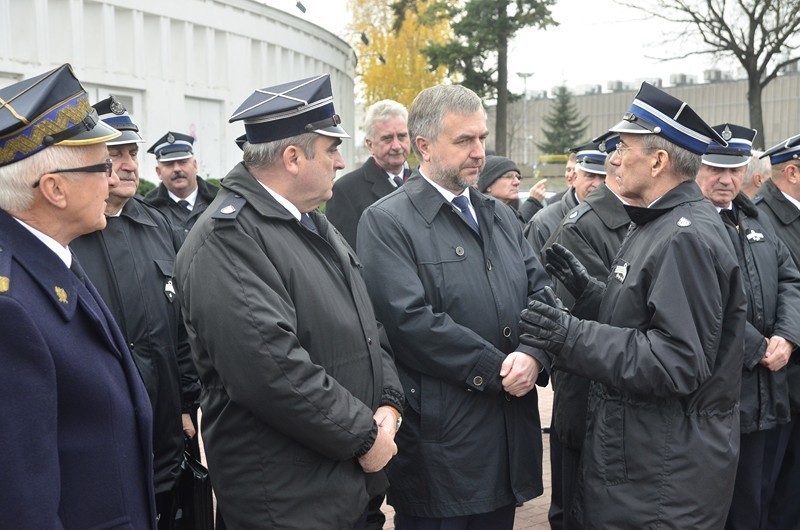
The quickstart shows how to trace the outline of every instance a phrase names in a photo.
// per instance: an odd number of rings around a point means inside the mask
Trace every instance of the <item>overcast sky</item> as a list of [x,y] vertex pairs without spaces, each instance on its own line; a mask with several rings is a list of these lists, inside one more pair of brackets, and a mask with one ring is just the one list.
[[[558,0],[553,9],[554,18],[561,25],[542,30],[528,28],[518,33],[509,50],[509,73],[511,90],[521,92],[524,83],[517,73],[534,73],[528,80],[528,90],[549,90],[564,83],[574,90],[583,85],[600,84],[605,92],[608,81],[617,80],[634,84],[637,80],[661,77],[666,85],[672,73],[683,73],[696,76],[697,81],[702,81],[704,69],[717,68],[733,72],[736,65],[730,60],[714,65],[710,56],[700,56],[678,61],[661,62],[647,57],[666,57],[688,51],[678,49],[674,40],[670,40],[663,30],[669,25],[662,21],[645,19],[639,11],[618,5],[612,0]],[[301,0],[307,9],[304,15],[295,6],[297,0],[260,0],[265,3],[280,8],[317,24],[340,36],[344,36],[351,17],[347,9],[347,0]]]

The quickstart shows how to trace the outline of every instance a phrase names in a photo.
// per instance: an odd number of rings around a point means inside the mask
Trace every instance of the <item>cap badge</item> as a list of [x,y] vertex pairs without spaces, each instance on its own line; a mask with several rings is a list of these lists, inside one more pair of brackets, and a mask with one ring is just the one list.
[[232,205],[227,205],[220,210],[220,213],[227,215],[234,213],[237,209]]
[[721,135],[723,139],[727,142],[728,141],[732,138],[732,133],[727,124]]
[[684,217],[681,217],[677,222],[677,226],[682,227],[687,227],[691,225],[691,221]]
[[64,304],[68,303],[67,293],[66,292],[63,288],[56,286],[54,286],[54,290],[58,299],[59,302]]
[[116,115],[122,115],[125,113],[125,109],[119,101],[112,95],[111,98],[110,111]]
[[169,133],[166,138],[167,142],[171,144],[175,142],[176,140],[176,139],[172,133]]

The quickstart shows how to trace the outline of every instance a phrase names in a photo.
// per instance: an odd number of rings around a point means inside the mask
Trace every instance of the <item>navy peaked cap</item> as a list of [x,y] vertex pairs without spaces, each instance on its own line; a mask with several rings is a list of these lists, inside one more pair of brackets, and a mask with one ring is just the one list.
[[605,153],[609,156],[616,150],[620,140],[619,132],[609,131],[594,139],[593,142],[597,142],[599,150]]
[[795,135],[769,149],[759,157],[762,158],[769,156],[771,164],[776,165],[791,160],[796,160],[800,159],[800,135]]
[[341,138],[349,138],[347,132],[339,126],[341,120],[335,112],[329,74],[318,76],[257,90],[238,107],[228,122],[244,121],[247,142],[252,144],[270,142],[310,132]]
[[89,103],[87,94],[68,63],[33,78],[23,80],[0,89],[0,166],[15,163],[53,145],[80,146],[106,142],[120,136],[119,132],[101,122],[96,112]]
[[581,170],[589,173],[606,175],[605,165],[607,154],[599,149],[600,142],[593,141],[582,145],[571,148],[569,151],[576,152],[576,167]]
[[191,158],[193,155],[193,147],[194,137],[179,132],[169,131],[152,145],[147,152],[154,154],[158,162],[169,162]]
[[142,137],[138,134],[139,128],[132,120],[123,104],[112,95],[111,96],[92,105],[96,110],[100,120],[109,125],[121,133],[119,137],[106,143],[109,145],[120,145],[132,143],[144,143]]
[[757,130],[741,126],[727,123],[714,126],[713,129],[718,132],[727,143],[727,147],[714,142],[710,143],[702,159],[703,163],[710,166],[726,168],[734,168],[746,165],[752,156],[752,149],[753,141],[757,134]]
[[646,82],[643,82],[628,112],[624,115],[623,120],[609,130],[613,132],[635,134],[655,134],[663,137],[675,144],[699,155],[704,154],[708,145],[713,141],[724,146],[728,143],[695,113],[688,104],[674,97]]

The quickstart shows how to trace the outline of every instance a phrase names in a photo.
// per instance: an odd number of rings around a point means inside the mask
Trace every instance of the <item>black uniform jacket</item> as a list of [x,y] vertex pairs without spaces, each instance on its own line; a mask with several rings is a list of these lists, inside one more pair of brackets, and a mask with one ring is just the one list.
[[90,280],[84,285],[49,248],[4,211],[0,210],[0,398],[0,529],[156,528],[152,465],[152,413],[144,385],[116,324]]
[[107,228],[76,238],[70,246],[111,311],[128,344],[145,385],[153,408],[154,422],[154,464],[156,493],[168,492],[175,484],[183,458],[184,445],[181,415],[184,398],[188,406],[199,397],[199,384],[181,317],[173,280],[174,262],[178,243],[176,234],[164,215],[135,196],[127,201],[119,216],[107,218]]
[[[518,344],[519,313],[550,281],[526,240],[512,209],[470,188],[470,196],[480,227],[480,238],[459,212],[416,171],[400,190],[378,201],[364,212],[359,226],[358,251],[364,262],[364,276],[378,316],[385,325],[394,351],[407,402],[403,427],[397,435],[398,454],[389,464],[390,489],[387,498],[397,511],[413,516],[444,517],[483,513],[542,494],[541,466],[542,448],[536,389],[519,399],[503,393],[500,366],[507,355],[518,350],[534,356],[549,370],[549,358],[541,351]],[[546,373],[540,374],[539,384],[546,384]]]
[[[630,220],[621,200],[603,184],[587,196],[586,200],[567,214],[559,227],[546,243],[544,249],[557,242],[570,250],[586,268],[589,274],[601,282],[606,282],[614,259],[627,232]],[[578,449],[582,447],[586,429],[586,412],[588,401],[589,380],[578,375],[556,370],[551,374],[554,389],[553,422],[560,442],[565,446]],[[574,299],[564,285],[557,281],[555,288],[556,293],[568,309],[574,304]],[[585,318],[597,318],[597,315],[581,315]]]
[[168,218],[180,235],[181,243],[185,240],[189,232],[201,215],[212,201],[220,188],[205,181],[201,177],[197,177],[198,194],[194,205],[191,211],[179,205],[171,199],[166,188],[163,183],[148,193],[145,197],[145,201],[159,210]]
[[533,247],[538,257],[550,236],[558,227],[567,213],[578,205],[578,201],[573,188],[568,188],[559,201],[548,205],[534,215],[525,227],[524,232],[525,236]]
[[[387,172],[377,164],[374,158],[370,157],[361,167],[339,178],[334,184],[332,198],[326,203],[325,214],[330,222],[340,231],[352,248],[356,248],[356,239],[358,222],[363,211],[374,202],[398,189],[389,182]],[[411,174],[410,169],[404,169],[405,179]]]
[[786,367],[774,373],[759,363],[766,351],[766,340],[774,334],[798,345],[800,338],[800,275],[787,248],[777,236],[766,214],[759,215],[759,211],[745,195],[740,193],[734,202],[733,208],[737,215],[738,225],[726,221],[726,227],[736,250],[743,277],[748,304],[741,400],[741,433],[747,433],[771,429],[790,420],[789,392]]
[[[633,224],[612,265],[597,322],[584,320],[570,326],[562,352],[554,358],[554,367],[593,379],[589,400],[587,434],[584,443],[576,506],[585,528],[721,528],[725,522],[731,498],[739,450],[739,410],[746,304],[740,270],[730,241],[716,209],[705,200],[697,184],[685,181],[666,193],[650,208],[626,207]],[[579,298],[573,311],[584,302]]]
[[320,234],[307,230],[242,165],[238,165],[224,178],[220,193],[190,234],[178,255],[177,272],[181,301],[193,351],[204,387],[201,399],[203,436],[212,480],[227,525],[234,528],[351,528],[366,508],[370,496],[387,487],[384,473],[364,474],[355,456],[370,447],[378,431],[372,415],[382,403],[402,408],[402,391],[382,327],[377,323],[354,252],[321,213],[311,212]]
[[[755,203],[770,221],[777,235],[787,247],[796,266],[800,267],[800,210],[792,203],[787,198],[771,180],[767,180],[760,189],[758,195],[755,199]],[[789,386],[791,410],[792,414],[800,414],[800,356],[794,353],[787,368]]]

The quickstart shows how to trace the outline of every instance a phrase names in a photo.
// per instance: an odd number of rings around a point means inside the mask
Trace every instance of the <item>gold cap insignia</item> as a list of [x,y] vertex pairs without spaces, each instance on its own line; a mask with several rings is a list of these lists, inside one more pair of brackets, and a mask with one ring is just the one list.
[[55,285],[54,289],[59,302],[62,303],[68,303],[67,293],[66,292],[63,288],[56,286]]
[[10,282],[9,278],[4,276],[0,276],[0,292],[6,292],[9,290]]

